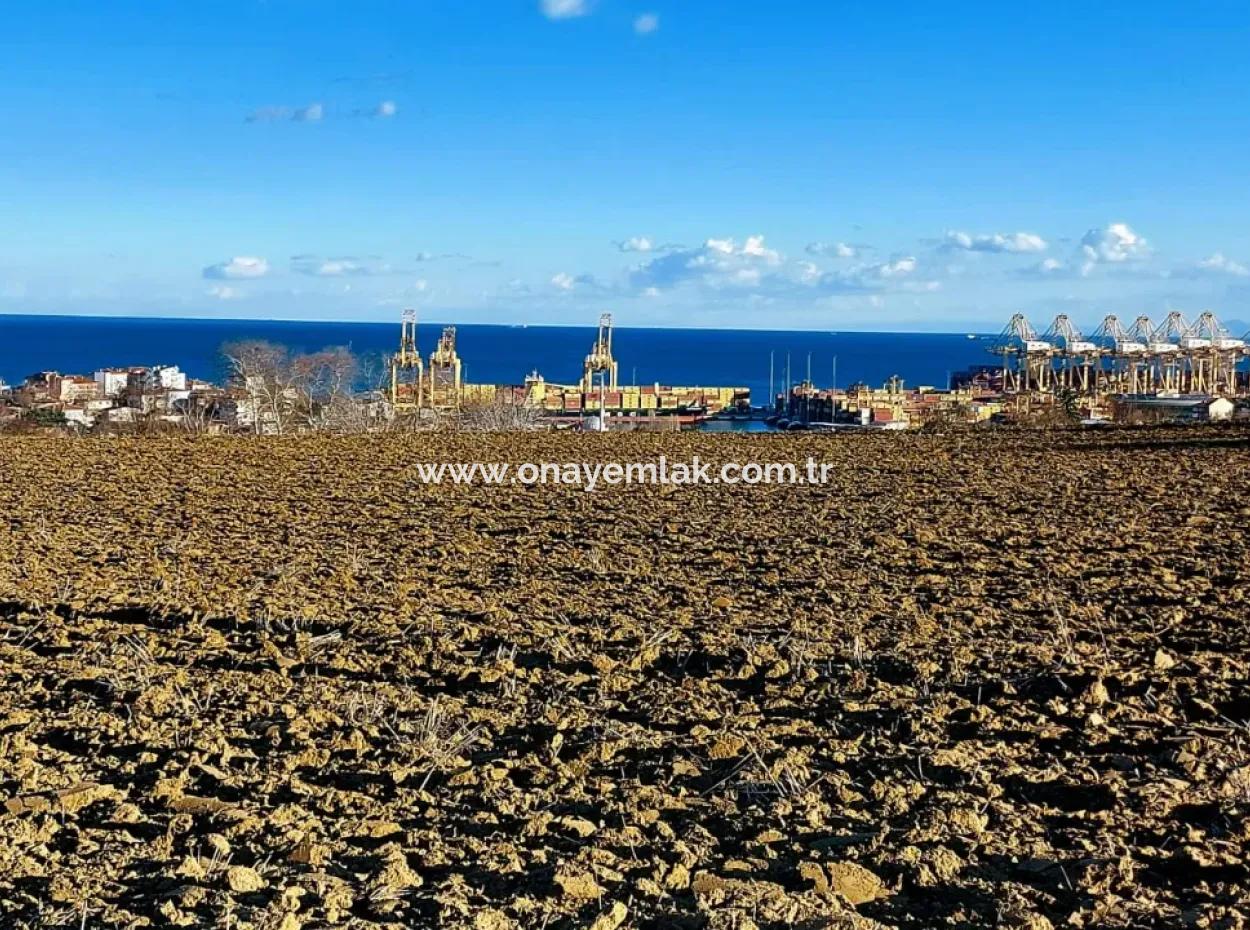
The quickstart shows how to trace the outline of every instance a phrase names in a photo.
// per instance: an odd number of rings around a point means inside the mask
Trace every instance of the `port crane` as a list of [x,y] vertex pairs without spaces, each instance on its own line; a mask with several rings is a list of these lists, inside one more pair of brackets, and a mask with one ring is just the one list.
[[438,409],[454,409],[460,406],[463,384],[463,365],[456,348],[456,330],[454,326],[444,328],[435,349],[431,353],[427,362],[423,361],[417,346],[417,312],[412,309],[405,309],[401,319],[401,335],[399,349],[390,359],[390,401],[397,410]]
[[417,314],[415,309],[404,309],[401,320],[401,335],[399,351],[391,357],[390,372],[390,400],[395,409],[408,409],[420,407],[422,401],[424,384],[424,367],[417,345]]
[[600,374],[605,375],[607,390],[616,391],[618,386],[618,364],[612,353],[613,319],[611,313],[605,313],[600,316],[597,336],[589,354],[585,358],[581,387],[583,393],[591,393],[595,387],[595,375]]
[[1046,391],[1053,389],[1055,381],[1052,360],[1055,353],[1054,346],[1040,337],[1022,313],[1016,313],[1011,319],[990,351],[1003,357],[1003,390],[1011,392]]
[[1115,393],[1142,393],[1148,389],[1150,378],[1150,366],[1147,344],[1139,339],[1135,332],[1125,327],[1115,315],[1108,315],[1091,335],[1091,339],[1101,347],[1100,377],[1097,386],[1099,390]]
[[1102,351],[1095,342],[1085,338],[1073,324],[1066,314],[1059,314],[1039,339],[1052,347],[1056,362],[1054,369],[1057,387],[1088,393],[1095,391],[1098,387],[1101,371],[1100,366]]
[[1139,316],[1127,327],[1114,315],[1107,315],[1087,339],[1065,314],[1060,314],[1040,336],[1022,314],[1015,314],[991,351],[1003,358],[1003,387],[1007,392],[1050,391],[1065,388],[1086,396],[1109,394],[1181,393],[1235,395],[1245,390],[1239,370],[1243,360],[1250,356],[1249,338],[1234,338],[1210,311],[1205,311],[1191,324],[1180,311],[1172,311],[1157,325],[1146,315]]
[[462,382],[462,362],[457,352],[456,343],[456,327],[448,326],[443,329],[436,347],[429,357],[428,370],[429,400],[431,407],[435,409],[454,409],[460,406]]
[[1186,351],[1193,347],[1182,344],[1190,330],[1190,326],[1179,311],[1173,311],[1150,333],[1148,345],[1154,364],[1153,390],[1175,394],[1181,391],[1187,367]]
[[1237,366],[1246,346],[1246,340],[1234,338],[1210,311],[1205,311],[1196,319],[1187,338],[1191,352],[1191,390],[1196,392],[1217,393],[1235,393],[1237,389]]
[[[740,407],[748,395],[748,389],[738,387],[639,387],[635,384],[622,390],[619,385],[618,364],[613,354],[613,316],[609,313],[601,314],[594,343],[585,358],[581,381],[574,384],[550,384],[534,370],[521,385],[469,383],[457,344],[457,329],[453,326],[444,327],[434,349],[423,359],[418,348],[417,312],[409,308],[402,313],[399,347],[389,358],[390,400],[396,411],[421,414],[454,413],[503,400],[526,405],[546,414],[567,418],[594,409],[597,393],[599,411],[619,410],[637,418],[637,423],[671,416],[670,423],[691,422],[708,414]],[[606,428],[609,416],[601,415],[599,428]]]

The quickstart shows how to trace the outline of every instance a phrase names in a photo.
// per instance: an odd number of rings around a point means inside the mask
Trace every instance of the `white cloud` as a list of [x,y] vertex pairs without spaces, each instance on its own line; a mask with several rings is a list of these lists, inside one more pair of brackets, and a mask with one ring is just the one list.
[[975,235],[960,231],[947,231],[944,244],[946,248],[991,253],[1033,253],[1045,251],[1048,246],[1047,241],[1037,234],[1025,232],[1003,233],[984,235]]
[[777,251],[766,248],[764,244],[764,237],[756,235],[748,238],[742,249],[743,255],[764,260],[770,264],[777,264],[780,260],[780,256]]
[[241,299],[244,295],[242,291],[234,287],[226,285],[217,285],[210,288],[207,293],[211,296],[215,297],[221,300],[234,300]]
[[763,269],[776,267],[783,261],[780,253],[767,247],[763,235],[749,236],[741,246],[732,238],[708,238],[701,247],[673,249],[636,267],[630,275],[634,290],[643,291],[649,288],[664,289],[692,282],[711,288],[740,287],[753,286],[763,280]]
[[914,273],[918,266],[917,259],[913,256],[905,256],[890,261],[870,266],[865,270],[869,276],[875,276],[883,279],[900,278]]
[[309,255],[302,255],[293,257],[291,265],[292,270],[298,273],[319,277],[332,277],[363,276],[390,273],[390,267],[373,259],[337,258],[321,258]]
[[1250,276],[1250,269],[1244,265],[1228,258],[1222,252],[1216,252],[1208,258],[1198,262],[1193,270],[1200,274],[1216,276],[1246,277]]
[[642,36],[649,35],[657,31],[659,27],[659,16],[654,13],[646,13],[637,17],[634,21],[633,27],[636,34]]
[[654,250],[655,246],[653,242],[649,237],[643,236],[635,236],[616,243],[620,252],[650,252]]
[[309,273],[319,276],[334,277],[365,273],[364,269],[358,263],[348,260],[331,259],[318,263]]
[[840,270],[814,274],[816,267],[804,262],[798,283],[815,292],[831,295],[882,292],[931,293],[942,289],[942,284],[938,280],[916,278],[920,265],[915,256],[899,256],[887,261],[860,265],[847,270]]
[[549,19],[556,20],[574,18],[584,16],[589,13],[589,6],[586,0],[541,0],[540,5],[543,14]]
[[1030,277],[1056,278],[1069,274],[1071,269],[1066,263],[1053,257],[1048,257],[1035,264],[1022,269],[1018,273],[1023,276]]
[[1144,258],[1149,255],[1149,248],[1146,240],[1124,223],[1116,222],[1102,228],[1091,229],[1081,238],[1081,253],[1084,262],[1082,272],[1087,275],[1097,264],[1120,264]]
[[392,100],[384,100],[373,106],[348,110],[328,111],[322,102],[315,102],[302,107],[280,106],[267,106],[254,110],[247,118],[247,122],[271,123],[287,121],[311,123],[320,122],[328,118],[355,118],[384,119],[394,117],[398,111],[398,105]]
[[570,293],[576,291],[587,291],[596,292],[601,294],[611,292],[614,288],[599,281],[594,275],[587,273],[572,275],[566,272],[559,272],[550,279],[550,285],[558,291],[565,293]]
[[630,276],[631,289],[634,294],[647,294],[689,286],[726,294],[742,292],[754,299],[808,301],[833,295],[881,292],[929,293],[942,287],[938,282],[919,278],[920,263],[914,255],[900,255],[886,261],[860,265],[847,269],[824,271],[812,261],[787,261],[782,254],[766,246],[764,236],[750,236],[741,244],[730,238],[708,238],[701,247],[674,250],[650,259],[634,268]]
[[270,269],[268,261],[264,258],[247,256],[236,256],[230,260],[206,267],[203,271],[203,277],[210,279],[250,279],[259,278],[267,275]]
[[355,118],[374,119],[388,119],[394,117],[398,112],[398,105],[392,100],[384,100],[368,108],[360,108],[349,111],[348,115]]
[[845,259],[856,258],[861,254],[862,248],[840,242],[831,244],[822,242],[814,242],[807,245],[805,250],[809,255]]

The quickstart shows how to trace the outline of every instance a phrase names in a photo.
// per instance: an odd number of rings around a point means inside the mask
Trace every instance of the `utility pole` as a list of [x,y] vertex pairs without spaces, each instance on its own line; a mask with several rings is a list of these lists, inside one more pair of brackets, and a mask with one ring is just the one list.
[[770,350],[769,381],[769,406],[775,408],[776,403],[774,377],[774,364],[775,350]]
[[832,377],[831,390],[836,390],[837,376],[837,355],[835,354],[832,360]]
[[810,350],[807,355],[807,377],[806,379],[809,386],[812,384],[812,372],[811,370],[812,354]]
[[600,371],[600,389],[599,393],[600,407],[599,432],[607,432],[607,418],[605,389],[606,371]]

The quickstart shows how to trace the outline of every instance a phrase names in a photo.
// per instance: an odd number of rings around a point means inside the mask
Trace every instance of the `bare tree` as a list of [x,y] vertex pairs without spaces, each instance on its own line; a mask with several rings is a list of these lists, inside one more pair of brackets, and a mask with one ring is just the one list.
[[203,435],[211,432],[217,422],[215,402],[206,402],[201,399],[194,399],[189,401],[181,419],[180,424],[183,430],[194,435]]
[[542,428],[543,413],[541,409],[507,392],[500,392],[493,400],[466,405],[460,409],[456,425],[462,429],[493,432],[534,430]]
[[[229,368],[229,380],[237,399],[248,405],[254,432],[281,434],[297,430],[320,430],[351,433],[375,430],[460,429],[483,431],[516,431],[542,428],[542,411],[514,392],[502,391],[489,401],[473,402],[440,416],[397,417],[385,393],[386,373],[366,368],[348,347],[330,347],[314,353],[292,354],[286,348],[266,342],[253,341],[228,344],[221,349]],[[373,375],[376,381],[376,389],[357,393],[363,378]]]
[[312,353],[292,354],[285,347],[266,342],[251,341],[228,344],[221,349],[229,367],[229,383],[248,406],[254,432],[281,434],[299,430],[330,430],[344,432],[358,432],[370,429],[381,414],[379,399],[356,393],[361,370],[358,358],[347,347],[331,347]]
[[314,429],[341,428],[356,425],[358,404],[354,392],[359,366],[355,355],[346,347],[332,347],[317,352],[291,357],[291,389],[297,394],[297,407],[305,415],[307,427]]
[[281,435],[292,427],[296,394],[292,385],[293,376],[290,354],[286,347],[263,341],[245,341],[226,344],[221,350],[229,369],[229,383],[247,402],[253,429],[257,434],[271,432]]

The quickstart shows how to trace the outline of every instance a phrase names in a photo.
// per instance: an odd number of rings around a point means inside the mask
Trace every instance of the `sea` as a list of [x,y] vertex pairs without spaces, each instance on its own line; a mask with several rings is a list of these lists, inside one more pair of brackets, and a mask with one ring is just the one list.
[[[908,385],[946,386],[952,372],[992,363],[990,334],[968,334],[637,328],[616,328],[613,345],[621,383],[693,386],[738,386],[750,389],[753,403],[765,404],[771,386],[782,391],[787,379],[796,383],[808,377],[820,387],[866,383],[877,387],[896,374]],[[384,359],[398,347],[399,324],[379,322],[322,322],[25,315],[0,315],[0,379],[15,386],[31,373],[46,370],[88,375],[101,367],[176,365],[196,379],[224,380],[223,344],[243,340],[278,342],[296,352],[349,346],[375,375],[385,370]],[[518,385],[533,370],[555,383],[576,382],[595,335],[594,327],[458,324],[457,343],[467,381]],[[418,349],[427,358],[444,327],[425,322],[418,327]]]

